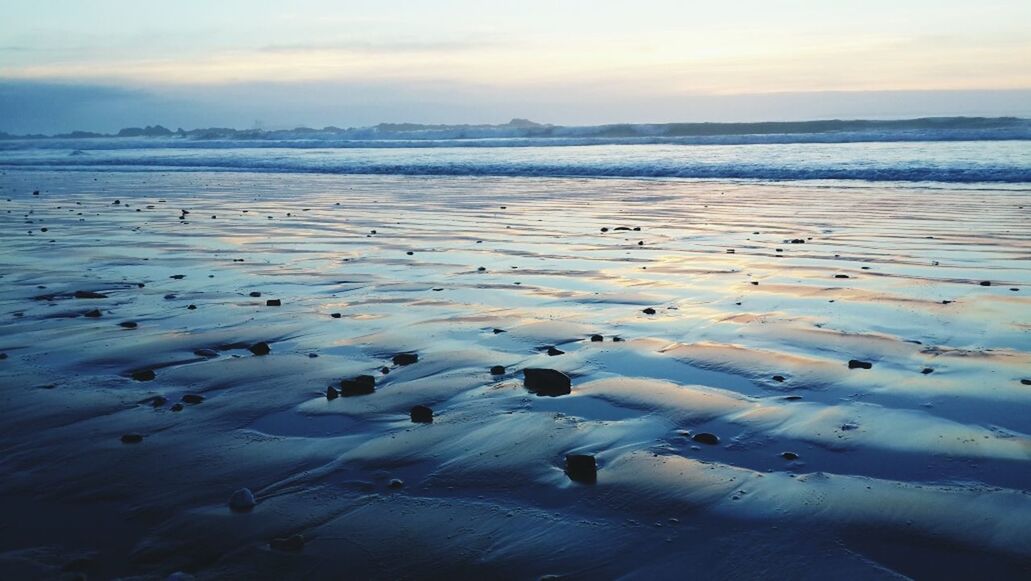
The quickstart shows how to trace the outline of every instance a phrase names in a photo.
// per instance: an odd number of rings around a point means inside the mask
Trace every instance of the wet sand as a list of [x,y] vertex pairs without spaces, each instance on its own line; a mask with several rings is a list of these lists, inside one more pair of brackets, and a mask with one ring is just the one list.
[[[729,183],[647,180],[326,176],[297,174],[10,172],[0,176],[0,411],[0,578],[44,578],[73,573],[160,578],[181,570],[201,578],[389,578],[425,576],[711,578],[1021,577],[1031,573],[1031,198],[1015,189]],[[540,397],[524,387],[524,368],[555,369],[571,377],[570,394]],[[327,398],[327,388],[364,374],[375,378],[372,394]],[[573,480],[564,468],[567,453],[594,456],[596,481]],[[253,492],[257,504],[248,511],[231,511],[227,501],[242,487]],[[411,421],[416,405],[432,408],[432,423]]]

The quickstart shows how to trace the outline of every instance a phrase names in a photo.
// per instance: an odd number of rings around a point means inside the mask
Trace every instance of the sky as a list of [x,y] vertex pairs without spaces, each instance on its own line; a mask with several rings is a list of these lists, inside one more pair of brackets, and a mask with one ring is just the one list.
[[892,118],[931,115],[1031,115],[1031,0],[706,0],[480,1],[312,0],[0,0],[0,132],[114,131],[122,127],[160,123],[172,128],[225,127],[365,126],[380,122],[503,123],[516,116],[559,125],[631,122],[796,120],[823,118]]

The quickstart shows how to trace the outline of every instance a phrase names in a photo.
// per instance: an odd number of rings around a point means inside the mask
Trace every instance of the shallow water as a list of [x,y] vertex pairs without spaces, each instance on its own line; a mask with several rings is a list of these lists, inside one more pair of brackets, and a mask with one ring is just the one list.
[[[706,577],[943,576],[959,571],[1013,578],[1031,572],[1031,385],[1031,242],[1031,190],[839,182],[770,184],[667,180],[422,177],[192,172],[18,172],[0,174],[0,350],[2,507],[0,570],[16,577],[51,574],[84,554],[97,577],[191,571],[203,577],[333,577],[346,561],[349,574],[382,577],[439,575]],[[520,368],[553,367],[572,376],[573,394],[541,399],[523,389]],[[596,485],[571,483],[561,468],[566,453],[592,453],[600,464]],[[377,376],[376,394],[326,401],[326,385],[361,373]],[[232,490],[247,486],[260,498],[252,514],[232,514],[225,505]],[[271,550],[268,539],[302,532],[309,542],[300,555]],[[435,409],[433,424],[412,424],[407,411],[418,403]],[[397,352],[418,352],[419,362],[399,368],[389,360]],[[171,411],[183,394],[203,394],[204,402]],[[272,354],[254,357],[245,347],[268,341]],[[711,447],[689,437],[711,431],[721,442]],[[107,294],[101,299],[72,299],[77,289]],[[154,369],[154,381],[132,381],[131,373]],[[137,403],[156,394],[169,400],[159,407]],[[139,445],[119,442],[125,432],[144,435]],[[873,363],[870,370],[847,368],[850,358]],[[490,376],[491,365],[505,365],[506,376]],[[107,517],[118,527],[89,526]]]

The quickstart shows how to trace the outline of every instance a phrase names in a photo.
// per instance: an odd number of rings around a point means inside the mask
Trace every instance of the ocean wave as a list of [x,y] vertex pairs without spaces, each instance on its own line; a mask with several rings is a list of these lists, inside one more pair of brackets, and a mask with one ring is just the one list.
[[9,169],[141,171],[147,170],[175,171],[231,171],[293,173],[453,176],[670,178],[767,180],[772,181],[805,180],[852,180],[899,182],[998,183],[1031,183],[1031,168],[982,165],[974,167],[901,166],[895,167],[790,167],[755,164],[696,165],[690,164],[537,164],[515,163],[412,163],[402,164],[380,163],[305,163],[301,160],[166,159],[85,159],[78,157],[65,161],[0,161],[0,168]]

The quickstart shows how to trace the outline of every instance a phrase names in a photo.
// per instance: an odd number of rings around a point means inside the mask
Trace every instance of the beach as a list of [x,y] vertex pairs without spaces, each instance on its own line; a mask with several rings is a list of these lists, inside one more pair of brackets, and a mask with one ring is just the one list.
[[[481,577],[783,578],[1020,577],[1031,573],[1031,205],[1025,183],[561,177],[490,175],[368,175],[199,167],[130,171],[113,160],[114,169],[12,167],[0,174],[0,415],[0,570],[6,578],[46,578],[83,571],[93,577],[164,578],[178,571],[210,579]],[[540,394],[525,385],[527,368],[557,370],[571,379],[569,393]],[[580,479],[566,455],[592,456],[596,472]],[[233,511],[228,499],[246,487],[255,505]],[[415,405],[432,409],[432,421],[413,421]],[[360,376],[372,376],[374,390],[354,388]]]

